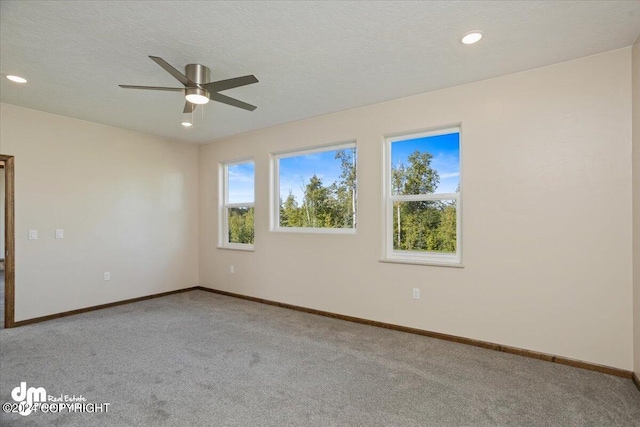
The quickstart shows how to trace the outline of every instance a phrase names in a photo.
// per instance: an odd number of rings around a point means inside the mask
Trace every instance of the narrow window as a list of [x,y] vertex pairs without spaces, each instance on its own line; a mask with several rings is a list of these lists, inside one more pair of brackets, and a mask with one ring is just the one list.
[[461,205],[460,166],[460,128],[450,128],[437,131],[390,138],[386,138],[385,193],[386,204],[385,249],[385,259],[392,261],[432,264],[461,264],[461,226],[460,209]]
[[221,182],[220,225],[220,246],[231,249],[252,250],[254,242],[254,191],[255,179],[254,162],[250,160],[221,164]]
[[351,143],[274,155],[272,164],[274,177],[272,212],[272,230],[278,231],[318,232],[323,233],[354,233],[357,225],[357,207],[356,148],[355,143]]

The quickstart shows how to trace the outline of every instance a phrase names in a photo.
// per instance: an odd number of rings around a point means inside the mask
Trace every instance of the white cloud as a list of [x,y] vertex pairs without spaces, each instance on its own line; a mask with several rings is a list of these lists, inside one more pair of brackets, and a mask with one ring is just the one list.
[[439,174],[440,178],[442,179],[446,179],[450,178],[459,177],[460,173],[458,172],[454,172],[450,173],[443,173]]
[[253,173],[249,174],[247,173],[243,173],[239,171],[230,168],[229,167],[228,172],[229,181],[241,182],[246,183],[253,183],[254,179]]

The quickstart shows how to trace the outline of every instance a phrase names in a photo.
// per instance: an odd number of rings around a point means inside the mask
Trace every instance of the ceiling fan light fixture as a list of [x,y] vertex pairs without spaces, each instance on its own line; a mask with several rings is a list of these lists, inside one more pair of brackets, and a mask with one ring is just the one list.
[[188,88],[186,91],[186,97],[185,95],[186,100],[194,104],[202,105],[208,103],[210,99],[209,98],[210,94],[207,90],[199,88]]

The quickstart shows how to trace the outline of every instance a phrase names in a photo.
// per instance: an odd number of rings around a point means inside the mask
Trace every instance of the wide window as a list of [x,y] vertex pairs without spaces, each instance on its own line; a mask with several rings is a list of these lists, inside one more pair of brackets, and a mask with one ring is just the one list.
[[254,189],[255,181],[254,162],[249,160],[221,164],[220,169],[221,176],[220,225],[220,245],[225,248],[252,250],[254,242]]
[[461,226],[460,211],[461,203],[460,180],[460,128],[450,128],[436,131],[390,138],[386,140],[385,192],[386,198],[385,259],[392,261],[432,264],[461,264]]
[[272,230],[279,231],[321,232],[328,233],[354,233],[357,225],[357,207],[356,150],[355,143],[344,144],[302,151],[284,153],[273,155],[273,168],[274,178],[273,195]]

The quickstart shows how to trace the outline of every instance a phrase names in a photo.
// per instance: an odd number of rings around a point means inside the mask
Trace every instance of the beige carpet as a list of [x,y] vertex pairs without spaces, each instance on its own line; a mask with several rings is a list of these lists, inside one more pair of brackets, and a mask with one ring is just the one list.
[[33,426],[394,426],[640,426],[640,393],[630,380],[483,349],[254,303],[200,291],[194,291],[22,327],[0,331],[0,401],[11,402],[11,390],[25,380],[28,387],[44,387],[48,395],[82,395],[90,403],[111,403],[108,412],[95,414],[34,412],[29,415],[1,414],[0,425]]

